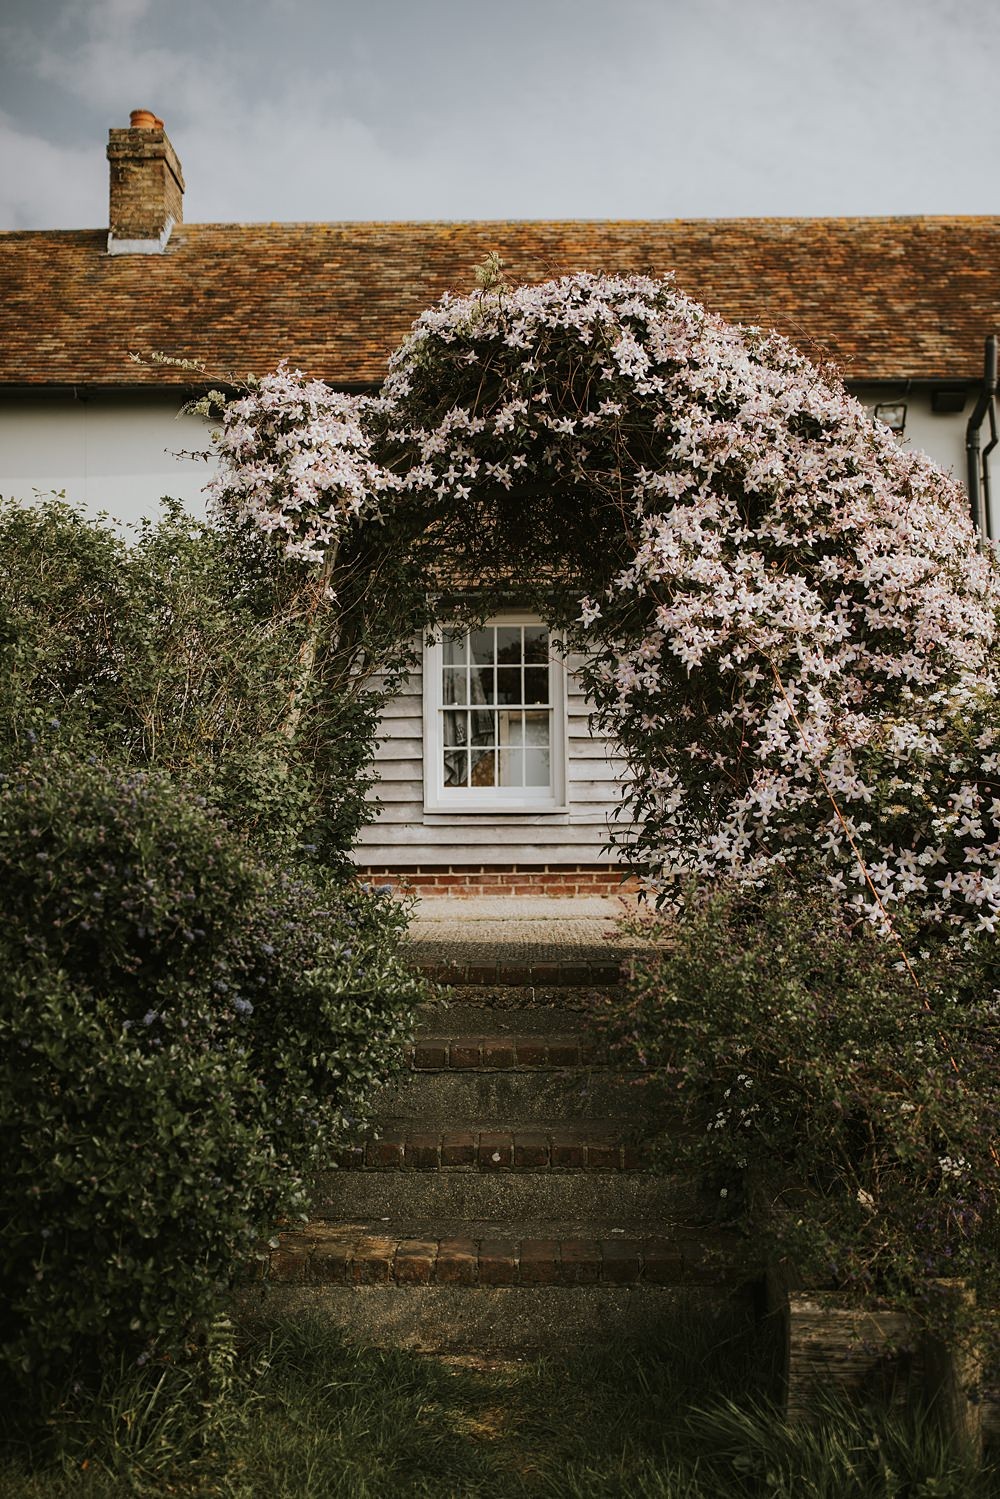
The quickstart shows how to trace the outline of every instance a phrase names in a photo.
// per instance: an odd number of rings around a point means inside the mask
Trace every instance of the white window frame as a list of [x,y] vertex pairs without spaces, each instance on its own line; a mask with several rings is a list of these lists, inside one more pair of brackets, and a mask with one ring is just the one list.
[[[566,673],[558,647],[561,642],[550,628],[549,697],[551,712],[550,761],[550,787],[445,787],[443,777],[443,688],[442,631],[439,627],[425,643],[423,662],[423,718],[424,728],[423,761],[424,811],[435,813],[530,814],[567,812],[566,791],[567,746],[566,733]],[[540,616],[522,611],[501,611],[483,622],[484,626],[522,625],[548,626]]]

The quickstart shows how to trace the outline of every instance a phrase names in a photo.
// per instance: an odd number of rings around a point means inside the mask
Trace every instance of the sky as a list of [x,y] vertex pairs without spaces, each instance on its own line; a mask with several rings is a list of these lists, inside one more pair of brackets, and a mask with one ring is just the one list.
[[140,107],[162,116],[187,178],[183,217],[189,222],[332,221],[358,219],[648,218],[810,215],[996,213],[1000,210],[1000,4],[992,0],[497,0],[4,0],[0,6],[0,229],[102,227],[107,219],[106,133]]

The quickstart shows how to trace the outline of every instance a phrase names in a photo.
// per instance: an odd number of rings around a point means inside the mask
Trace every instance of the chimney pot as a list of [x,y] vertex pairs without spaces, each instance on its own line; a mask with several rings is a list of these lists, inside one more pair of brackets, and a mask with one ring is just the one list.
[[174,225],[182,221],[182,199],[184,184],[180,163],[159,118],[150,110],[132,110],[129,128],[112,128],[109,132],[107,154],[110,165],[109,253],[155,253],[164,249]]

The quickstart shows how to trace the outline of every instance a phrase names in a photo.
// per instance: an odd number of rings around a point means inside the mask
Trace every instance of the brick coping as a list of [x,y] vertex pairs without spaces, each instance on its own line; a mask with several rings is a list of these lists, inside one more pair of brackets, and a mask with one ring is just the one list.
[[543,896],[557,901],[590,896],[609,896],[635,900],[640,888],[638,879],[616,866],[596,863],[582,863],[575,865],[527,865],[467,864],[358,867],[359,878],[370,883],[389,886],[400,894],[411,893],[426,897],[445,896],[459,900],[496,896]]
[[427,1131],[416,1127],[382,1130],[376,1139],[340,1149],[333,1161],[338,1169],[435,1171],[452,1169],[497,1172],[512,1170],[566,1170],[635,1171],[649,1165],[648,1152],[628,1138],[607,1131],[531,1128],[500,1129],[471,1127]]
[[724,1252],[738,1247],[719,1238],[622,1236],[549,1238],[524,1236],[422,1238],[388,1232],[368,1233],[363,1226],[346,1227],[316,1223],[301,1231],[282,1234],[268,1261],[267,1279],[281,1283],[416,1286],[594,1286],[704,1284],[726,1284],[747,1279],[748,1271]]

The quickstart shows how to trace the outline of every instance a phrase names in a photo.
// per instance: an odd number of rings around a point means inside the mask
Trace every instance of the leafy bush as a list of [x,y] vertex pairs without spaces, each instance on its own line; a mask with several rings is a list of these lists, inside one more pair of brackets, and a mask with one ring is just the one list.
[[[295,735],[286,732],[303,633],[298,570],[280,560],[264,540],[229,524],[199,524],[167,500],[162,517],[129,541],[107,524],[86,518],[55,498],[35,507],[0,504],[0,763],[17,760],[32,739],[41,736],[121,765],[166,771],[195,788],[239,830],[273,853],[293,855],[305,845],[330,866],[342,865],[360,827],[375,814],[365,795],[372,781],[371,760],[378,709],[393,684],[392,672],[381,685],[331,659],[325,645],[309,692],[303,694]],[[325,641],[334,625],[324,618]]]
[[765,1252],[791,1259],[807,1279],[913,1298],[928,1276],[966,1277],[989,1303],[996,1301],[1000,1239],[1000,1171],[995,1142],[1000,1096],[997,1008],[990,953],[967,953],[962,969],[924,957],[911,977],[897,945],[843,914],[828,897],[788,887],[748,895],[725,891],[691,898],[682,917],[638,963],[627,1002],[606,1022],[620,1054],[646,1068],[653,1096],[691,1126],[687,1132],[671,1131],[669,1149],[708,1184],[724,1216],[739,1218]]
[[4,1289],[0,1342],[6,1369],[55,1377],[76,1366],[98,1371],[108,1356],[177,1350],[213,1315],[255,1242],[279,1217],[303,1210],[302,1175],[366,1107],[396,1053],[420,988],[396,957],[403,914],[388,900],[266,866],[206,803],[164,775],[85,764],[41,748],[0,783],[0,880],[8,906],[0,946],[0,1144],[4,1161],[0,1250]]

